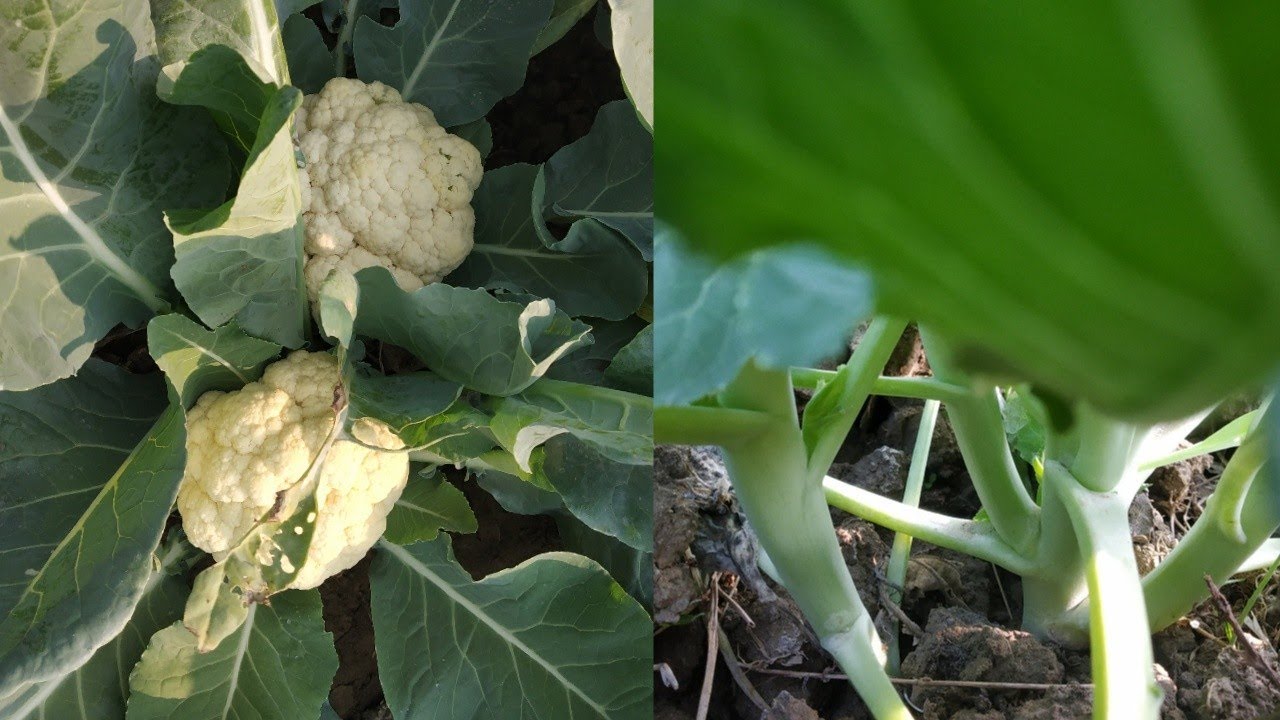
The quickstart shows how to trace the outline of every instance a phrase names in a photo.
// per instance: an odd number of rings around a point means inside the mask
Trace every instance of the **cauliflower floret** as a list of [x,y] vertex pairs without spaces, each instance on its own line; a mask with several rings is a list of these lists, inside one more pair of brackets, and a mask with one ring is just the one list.
[[[221,561],[275,502],[277,494],[302,478],[333,427],[337,415],[333,409],[334,389],[340,382],[340,366],[332,354],[297,351],[267,369],[262,379],[233,392],[208,392],[201,396],[187,418],[187,464],[176,502],[190,542]],[[316,526],[308,555],[290,588],[309,589],[359,561],[384,531],[386,518],[406,485],[408,474],[408,453],[396,450],[376,451],[354,441],[335,441],[325,458],[318,480]],[[403,448],[398,438],[382,424],[363,418],[352,431],[361,442],[381,448]]]
[[474,214],[469,202],[483,175],[479,150],[463,139],[447,133],[425,106],[404,101],[395,89],[378,82],[367,84],[356,79],[334,78],[318,94],[307,96],[295,117],[299,144],[307,165],[300,173],[303,186],[307,288],[313,302],[324,279],[337,267],[352,271],[375,265],[386,266],[404,290],[414,290],[441,279],[463,262],[473,246]]

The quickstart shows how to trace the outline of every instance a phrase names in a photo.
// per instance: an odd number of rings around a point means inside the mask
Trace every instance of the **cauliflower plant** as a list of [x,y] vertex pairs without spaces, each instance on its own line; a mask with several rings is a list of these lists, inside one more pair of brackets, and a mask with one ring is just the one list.
[[307,287],[313,302],[323,281],[337,267],[353,272],[369,266],[386,266],[404,290],[412,290],[440,280],[463,261],[473,246],[474,214],[469,202],[483,175],[480,152],[466,140],[447,133],[425,106],[404,101],[396,90],[379,82],[367,83],[354,79],[334,78],[318,94],[307,96],[296,116],[297,139],[307,166],[300,171],[303,190]]
[[[262,379],[233,392],[209,392],[202,395],[187,417],[187,464],[176,502],[191,543],[223,560],[259,519],[273,507],[278,493],[301,480],[328,437],[338,416],[333,408],[334,388],[341,382],[339,362],[331,354],[296,351],[267,369]],[[303,589],[316,587],[329,577],[356,564],[384,532],[387,516],[406,485],[408,474],[408,452],[392,450],[379,451],[348,440],[337,440],[326,455],[318,478],[316,528],[307,558],[289,587]],[[398,438],[382,424],[363,418],[353,431],[361,442],[381,448],[403,448]]]

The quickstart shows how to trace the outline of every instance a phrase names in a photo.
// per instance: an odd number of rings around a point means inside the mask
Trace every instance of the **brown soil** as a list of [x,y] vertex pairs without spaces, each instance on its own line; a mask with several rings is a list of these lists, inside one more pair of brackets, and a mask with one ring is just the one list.
[[495,168],[518,162],[544,163],[557,149],[587,134],[600,107],[610,101],[624,98],[625,94],[616,62],[611,50],[601,45],[594,32],[595,14],[601,10],[597,6],[561,39],[531,60],[523,87],[515,94],[498,103],[487,116],[493,130],[494,148],[484,163],[486,168]]

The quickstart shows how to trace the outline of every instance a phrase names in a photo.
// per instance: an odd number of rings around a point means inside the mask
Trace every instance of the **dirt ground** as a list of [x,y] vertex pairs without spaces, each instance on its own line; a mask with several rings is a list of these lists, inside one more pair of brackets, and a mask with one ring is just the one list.
[[[755,545],[714,448],[659,447],[655,461],[655,660],[663,682],[656,691],[655,719],[693,718],[703,688],[713,578],[718,579],[719,647],[709,717],[718,720],[860,720],[871,717],[786,594],[755,571]],[[1091,717],[1089,654],[1045,643],[1018,629],[1020,580],[982,561],[917,541],[913,547],[900,610],[917,627],[899,636],[903,654],[901,689],[919,717],[929,720],[1063,720]],[[1180,623],[1155,635],[1155,655],[1166,698],[1162,716],[1167,720],[1257,720],[1280,710],[1280,692],[1239,648],[1226,642],[1224,617],[1207,602]],[[1165,556],[1197,518],[1223,467],[1223,456],[1202,456],[1159,471],[1129,511],[1136,555],[1144,572]],[[901,496],[922,403],[876,399],[865,411],[830,474],[887,496]],[[884,574],[893,534],[840,511],[831,512],[848,567],[884,638],[891,630]],[[922,507],[969,518],[979,509],[944,413],[935,432]],[[1280,633],[1280,596],[1273,582],[1251,614],[1258,625],[1246,625],[1257,652],[1275,667]],[[921,374],[928,369],[908,341],[885,371],[894,374]],[[1229,583],[1221,589],[1237,613],[1256,584],[1257,574]],[[920,682],[924,679],[1031,684],[1035,689],[941,686]]]

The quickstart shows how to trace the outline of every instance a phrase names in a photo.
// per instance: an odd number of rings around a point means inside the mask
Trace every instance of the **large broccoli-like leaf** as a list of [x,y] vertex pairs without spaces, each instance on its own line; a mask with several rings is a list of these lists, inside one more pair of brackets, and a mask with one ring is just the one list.
[[183,416],[176,407],[163,412],[166,397],[159,376],[140,377],[93,359],[75,377],[23,393],[0,393],[0,528],[0,614],[0,688],[59,677],[86,662],[98,648],[117,635],[130,618],[151,574],[151,559],[172,507],[185,460]]
[[[547,246],[573,252],[589,238],[579,236],[594,223],[611,228],[625,237],[649,260],[652,256],[654,225],[654,192],[653,137],[641,124],[631,104],[625,101],[615,101],[601,108],[589,134],[559,150],[542,166],[533,189],[533,211],[541,221],[536,224],[539,235]],[[568,225],[567,236],[558,241],[548,224]]]
[[545,373],[551,364],[568,352],[589,342],[589,327],[564,315],[551,301],[505,302],[481,290],[458,288],[436,282],[413,292],[402,291],[385,268],[366,268],[356,274],[360,289],[359,308],[355,326],[355,332],[404,347],[424,362],[431,371],[444,378],[489,395],[509,395],[522,391]]
[[222,44],[201,49],[185,61],[165,69],[178,74],[161,85],[162,96],[170,103],[206,107],[235,144],[247,154],[236,197],[211,210],[171,212],[167,219],[175,234],[176,262],[172,272],[176,284],[200,319],[212,328],[234,320],[249,333],[289,347],[302,345],[307,325],[308,300],[303,281],[303,230],[301,189],[290,131],[292,114],[303,101],[297,88],[264,83],[241,54]]
[[521,291],[552,299],[570,315],[620,320],[633,314],[644,301],[648,288],[647,268],[639,252],[614,231],[595,221],[577,228],[573,242],[544,244],[536,227],[542,223],[530,211],[537,166],[517,163],[487,172],[472,202],[476,213],[475,245],[470,255],[449,278],[450,284]]
[[517,395],[502,398],[496,401],[491,427],[499,442],[513,454],[521,467],[528,472],[532,451],[557,435],[570,434],[592,445],[612,461],[630,464],[648,464],[652,458],[652,401],[649,397],[595,386],[544,379]]
[[[214,45],[224,45],[236,51],[250,66],[262,81],[281,87],[289,83],[289,69],[281,38],[281,24],[275,3],[270,0],[202,0],[198,3],[187,0],[151,0],[152,13],[156,26],[162,65],[185,63],[199,50]],[[296,4],[305,6],[302,0],[295,0]]]
[[273,597],[270,605],[251,605],[240,629],[208,653],[197,653],[195,636],[178,622],[155,634],[129,679],[128,720],[169,720],[177,716],[191,720],[220,720],[224,718],[312,718],[319,714],[338,664],[331,635],[325,631],[318,590],[286,592]]
[[463,492],[444,477],[435,467],[429,466],[410,477],[408,484],[388,516],[384,537],[392,543],[403,545],[435,539],[442,530],[451,532],[472,533],[478,529],[477,520]]
[[475,582],[454,559],[448,536],[404,547],[380,542],[371,569],[372,607],[380,675],[390,708],[397,720],[458,720],[529,717],[634,720],[651,717],[652,669],[651,624],[645,611],[594,562],[570,553],[548,553]]
[[520,394],[496,400],[490,427],[495,437],[513,456],[520,469],[535,476],[531,479],[559,492],[567,509],[591,528],[614,537],[635,548],[645,550],[652,546],[652,401],[649,397],[595,386],[542,379]]
[[154,94],[159,64],[145,0],[77,0],[53,5],[35,0],[15,0],[0,4],[0,162],[0,348],[0,390],[26,390],[73,374],[89,357],[93,344],[120,321],[135,325],[170,304],[168,270],[174,254],[162,218],[163,209],[219,201],[228,174],[222,144],[212,124],[192,111],[163,105]]
[[157,560],[157,566],[146,583],[137,606],[121,633],[96,651],[88,662],[76,669],[41,682],[24,685],[15,693],[0,697],[0,715],[7,720],[115,720],[125,717],[129,673],[140,658],[152,634],[179,619],[189,587],[181,572],[193,549],[183,542],[172,542],[165,545]]
[[638,112],[652,130],[654,122],[654,84],[653,69],[654,47],[653,22],[654,15],[653,0],[609,0],[612,31],[612,46],[620,68],[625,87]]
[[496,102],[520,88],[534,42],[552,10],[553,0],[402,0],[399,20],[391,29],[368,17],[359,17],[354,28],[354,58],[360,80],[379,81],[397,88],[406,100],[428,106],[443,126],[460,125],[484,116]]
[[203,393],[212,390],[237,390],[260,376],[267,362],[279,354],[281,346],[248,336],[230,324],[210,331],[182,315],[171,314],[155,318],[148,324],[148,348],[152,357],[165,373],[182,406],[189,409]]
[[597,0],[554,0],[552,12],[546,23],[539,33],[530,54],[536,55],[559,40],[596,5]]

